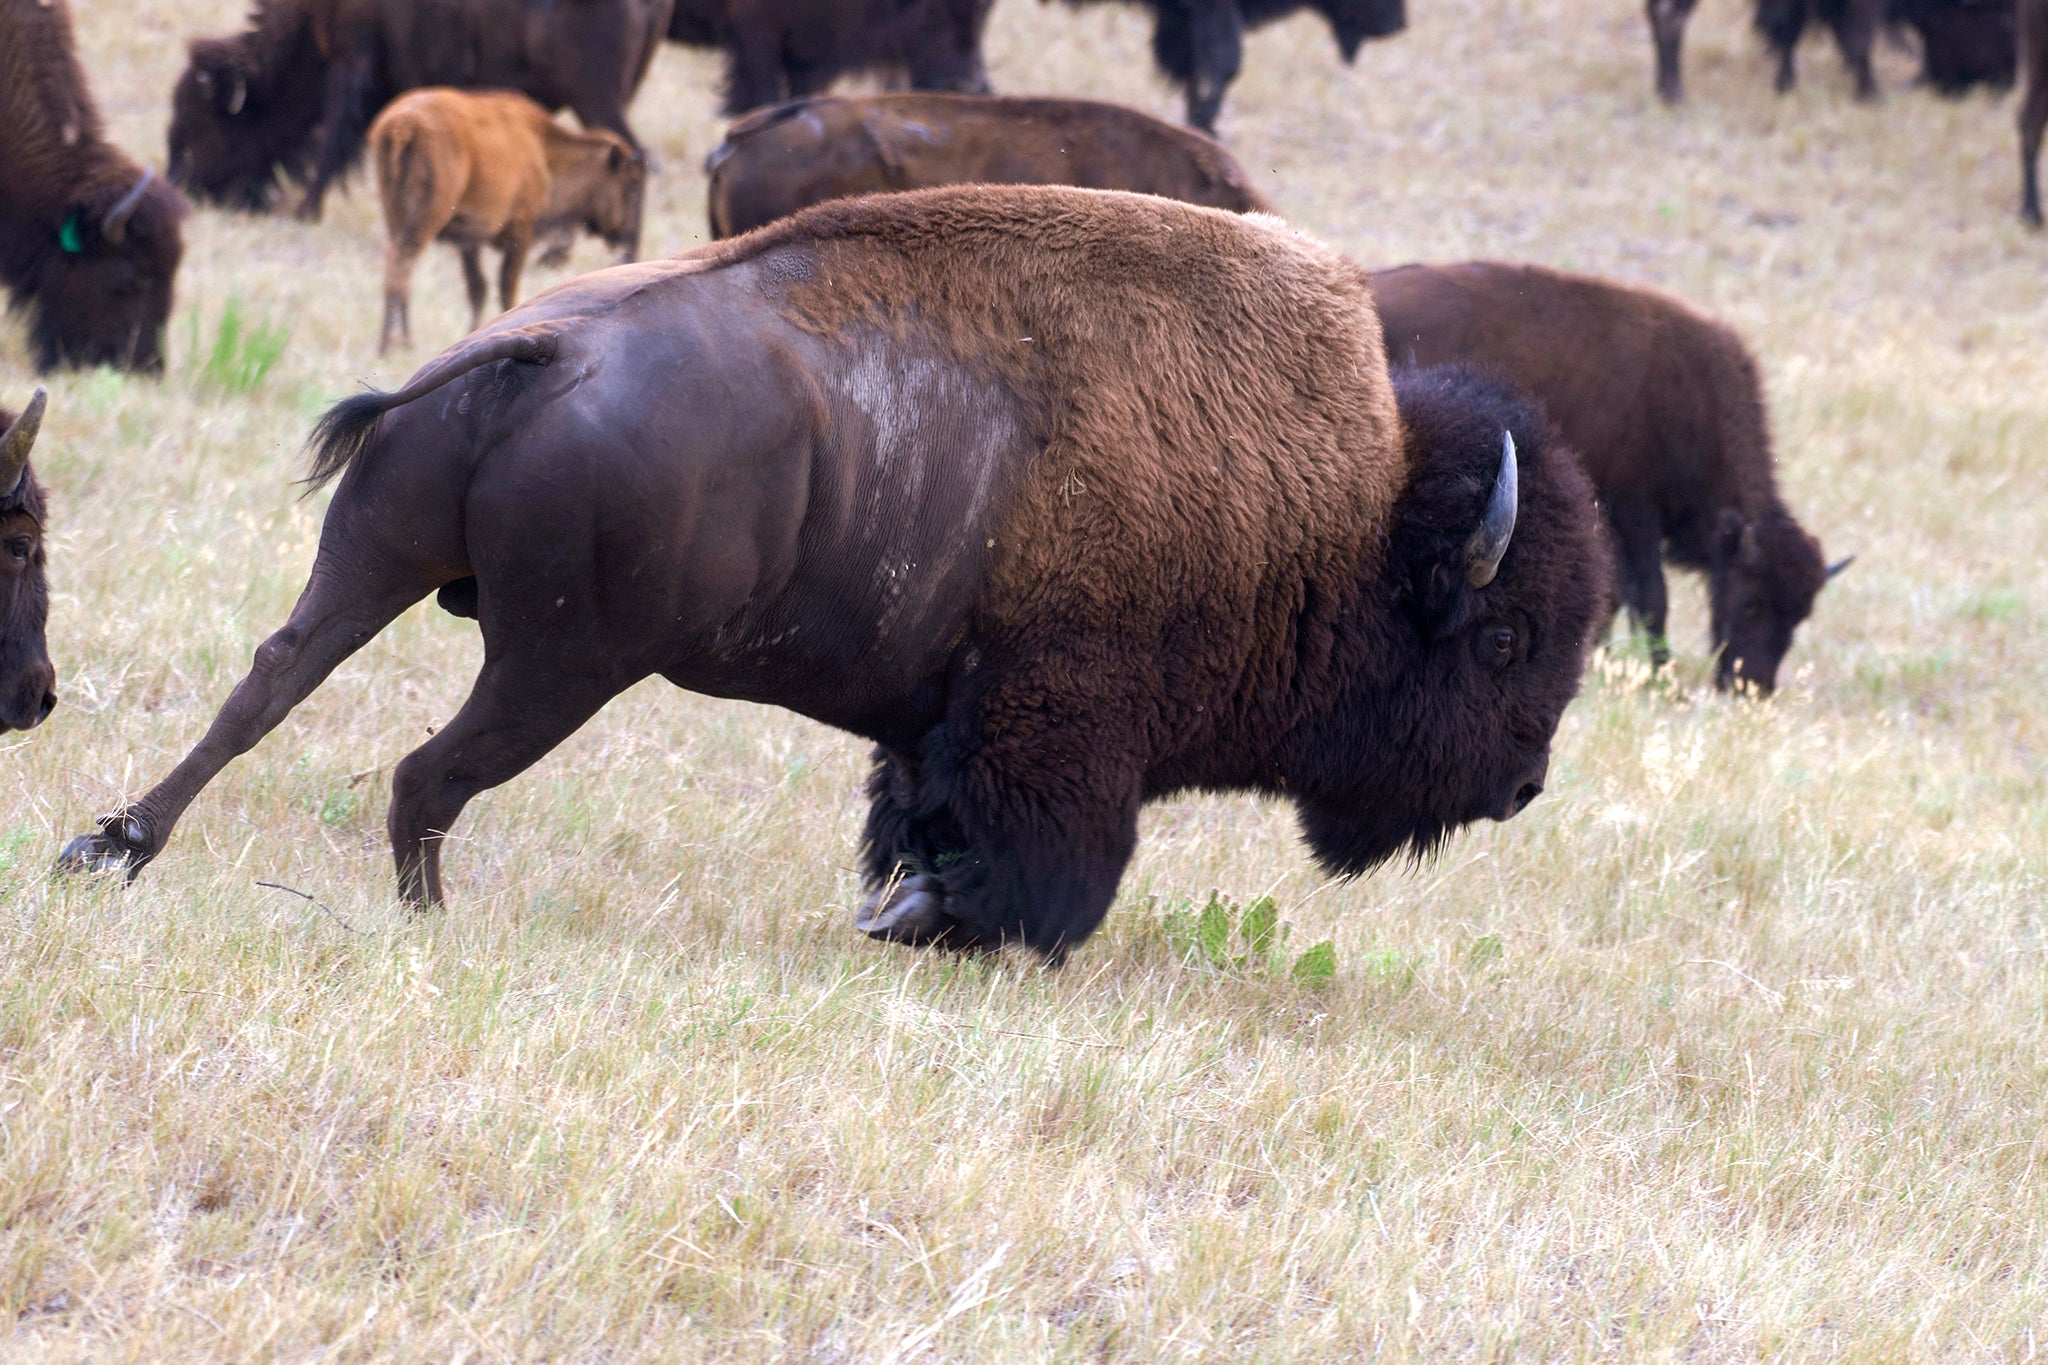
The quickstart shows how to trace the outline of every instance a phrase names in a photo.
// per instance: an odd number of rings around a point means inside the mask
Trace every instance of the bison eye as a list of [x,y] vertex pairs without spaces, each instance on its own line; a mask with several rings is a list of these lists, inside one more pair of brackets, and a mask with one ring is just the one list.
[[6,550],[10,557],[20,563],[27,563],[32,550],[32,541],[26,536],[11,539],[6,544]]
[[1483,664],[1498,669],[1505,668],[1514,661],[1516,638],[1514,629],[1506,625],[1482,626],[1475,637],[1475,653]]

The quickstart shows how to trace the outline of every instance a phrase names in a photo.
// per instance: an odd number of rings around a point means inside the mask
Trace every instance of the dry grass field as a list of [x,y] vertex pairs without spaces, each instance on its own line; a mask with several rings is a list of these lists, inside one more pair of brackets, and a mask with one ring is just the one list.
[[[1653,683],[1626,647],[1601,657],[1559,734],[1549,793],[1516,822],[1469,832],[1437,864],[1335,885],[1315,875],[1282,808],[1231,798],[1159,805],[1108,926],[1060,972],[874,947],[850,929],[862,746],[791,716],[643,686],[525,777],[475,802],[450,845],[451,909],[413,918],[394,906],[382,821],[390,765],[458,706],[481,653],[473,626],[422,607],[406,615],[199,800],[164,855],[134,886],[47,878],[59,846],[181,756],[300,588],[323,507],[291,487],[310,420],[361,380],[392,387],[463,326],[456,262],[438,248],[418,273],[413,354],[376,360],[380,231],[362,179],[315,225],[197,213],[161,382],[93,372],[58,377],[37,465],[56,495],[53,644],[63,703],[47,727],[0,741],[0,1350],[7,1360],[415,1360],[2030,1359],[2048,1349],[2048,501],[2048,243],[2018,227],[2010,99],[1935,100],[1887,50],[1882,104],[1857,106],[1833,52],[1813,41],[1797,94],[1779,100],[1738,0],[1708,0],[1692,26],[1687,108],[1658,108],[1637,0],[1413,0],[1411,31],[1342,68],[1320,23],[1301,18],[1255,36],[1222,129],[1289,216],[1365,261],[1515,257],[1658,284],[1730,319],[1762,356],[1791,505],[1853,569],[1825,592],[1768,704],[1710,694],[1698,584],[1675,579],[1675,668]],[[998,87],[1107,96],[1173,115],[1135,14],[1002,0],[989,47]],[[157,162],[184,37],[234,27],[240,0],[76,0],[86,61],[120,143]],[[710,59],[667,50],[634,113],[661,158],[647,248],[683,250],[703,237],[701,157],[719,136]],[[1335,940],[1331,983],[1189,961],[1162,925],[1163,904],[1273,895],[1296,945]],[[289,337],[251,392],[213,357],[228,309]],[[34,380],[16,322],[0,328],[0,393],[19,403]]]

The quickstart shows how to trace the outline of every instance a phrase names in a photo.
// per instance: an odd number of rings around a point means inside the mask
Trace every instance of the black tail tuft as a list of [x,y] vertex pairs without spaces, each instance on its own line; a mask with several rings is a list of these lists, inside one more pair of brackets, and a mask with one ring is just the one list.
[[318,489],[342,472],[360,455],[373,436],[378,418],[398,402],[398,396],[373,389],[346,398],[335,404],[318,422],[308,442],[311,461],[305,483],[310,490]]

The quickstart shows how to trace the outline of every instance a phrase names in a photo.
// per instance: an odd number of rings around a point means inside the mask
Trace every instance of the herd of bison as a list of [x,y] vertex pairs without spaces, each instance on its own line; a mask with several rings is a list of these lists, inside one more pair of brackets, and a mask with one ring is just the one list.
[[[429,595],[483,632],[483,668],[458,715],[396,768],[388,825],[401,895],[438,903],[441,841],[471,796],[516,776],[640,679],[786,707],[874,743],[858,928],[890,941],[976,949],[1019,941],[1055,958],[1092,933],[1113,900],[1145,802],[1179,790],[1252,790],[1292,799],[1316,860],[1347,876],[1483,818],[1510,819],[1543,789],[1551,738],[1592,645],[1622,606],[1665,662],[1665,559],[1707,576],[1718,687],[1766,692],[1833,566],[1778,496],[1758,369],[1735,333],[1663,294],[1532,266],[1480,262],[1367,271],[1285,224],[1212,132],[1248,29],[1301,9],[1304,0],[1150,0],[1157,63],[1184,92],[1190,130],[1103,102],[993,96],[979,48],[993,0],[259,0],[245,33],[195,40],[173,95],[164,175],[107,141],[61,0],[0,0],[0,268],[40,369],[105,364],[158,373],[189,201],[314,217],[333,182],[367,158],[387,225],[383,345],[409,342],[409,277],[433,240],[457,247],[477,329],[398,390],[344,399],[313,433],[313,480],[338,480],[307,587],[196,747],[161,783],[63,850],[64,868],[139,872],[201,789],[400,613]],[[2022,78],[2023,215],[2041,223],[2035,164],[2048,111],[2048,0],[1756,0],[1786,89],[1801,31],[1825,23],[1866,98],[1873,40],[1917,43],[1925,82],[1947,93]],[[729,131],[707,162],[712,245],[671,260],[588,274],[515,308],[525,256],[590,231],[635,260],[649,161],[626,116],[662,40],[722,49]],[[33,729],[54,710],[41,490],[29,461],[48,395],[0,418],[0,731]],[[1404,0],[1312,0],[1345,56],[1406,26]],[[1682,33],[1695,0],[1647,0],[1659,96],[1682,98]],[[913,91],[854,98],[817,93],[849,70],[877,70]],[[500,318],[485,324],[484,247],[498,250]]]

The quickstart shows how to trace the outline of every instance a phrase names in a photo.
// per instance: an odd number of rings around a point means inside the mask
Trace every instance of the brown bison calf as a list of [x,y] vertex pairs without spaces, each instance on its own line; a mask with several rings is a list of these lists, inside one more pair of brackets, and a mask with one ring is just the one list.
[[2018,0],[2018,63],[2026,87],[2019,115],[2023,189],[2023,219],[2033,227],[2040,228],[2043,222],[2038,179],[2038,162],[2044,129],[2048,129],[2048,0]]
[[501,91],[469,92],[440,88],[414,91],[391,104],[371,126],[370,140],[387,230],[384,321],[380,349],[388,349],[395,332],[409,344],[409,282],[418,257],[435,237],[454,243],[460,252],[475,327],[481,323],[487,285],[480,262],[486,243],[502,251],[499,287],[501,308],[513,306],[524,260],[536,236],[585,228],[632,258],[636,252],[646,171],[643,159],[619,136],[606,131],[575,132],[555,122],[539,105],[521,94]]
[[1237,212],[1270,208],[1235,159],[1213,139],[1116,104],[1084,100],[907,93],[859,97],[819,97],[776,106],[739,121],[708,158],[710,227],[714,238],[730,237],[819,202],[869,193],[968,184],[1045,184],[1134,191]]
[[1618,562],[1617,588],[1660,665],[1667,660],[1664,559],[1708,574],[1717,687],[1742,683],[1769,693],[1792,637],[1826,580],[1849,563],[1825,566],[1818,541],[1802,529],[1779,497],[1761,385],[1752,359],[1736,334],[1666,295],[1533,267],[1476,262],[1449,266],[1412,265],[1374,273],[1373,284],[1390,356],[1426,365],[1461,359],[1496,369],[1540,400],[1591,476],[1604,508]]

